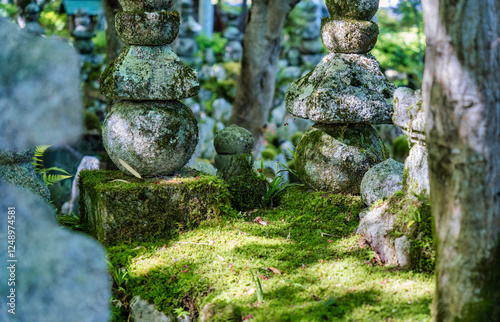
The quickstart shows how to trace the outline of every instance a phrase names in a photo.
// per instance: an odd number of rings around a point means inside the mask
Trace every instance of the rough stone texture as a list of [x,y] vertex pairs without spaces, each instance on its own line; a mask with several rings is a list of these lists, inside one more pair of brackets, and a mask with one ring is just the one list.
[[71,195],[71,199],[62,206],[62,213],[65,215],[79,215],[79,195],[78,181],[80,172],[84,170],[99,170],[100,165],[100,161],[95,157],[89,156],[85,156],[81,161],[78,167],[72,183]]
[[332,17],[336,17],[349,18],[368,21],[371,20],[377,11],[379,6],[379,0],[326,0],[326,5]]
[[225,128],[217,133],[214,140],[214,147],[218,154],[251,153],[254,143],[254,139],[251,133],[245,129],[234,124],[230,126]]
[[379,64],[372,55],[342,54],[328,54],[322,60],[312,71],[289,86],[285,96],[287,111],[297,117],[309,119],[322,123],[357,123],[388,124],[392,123],[392,96],[395,86],[389,82],[381,71]]
[[35,150],[32,148],[26,148],[24,149],[16,149],[0,150],[0,165],[7,165],[15,163],[28,163],[32,161],[33,159]]
[[18,186],[19,188],[29,190],[38,195],[46,201],[50,201],[50,192],[41,175],[35,172],[33,166],[30,161],[25,163],[0,164],[0,178],[11,184]]
[[155,12],[147,12],[136,11],[132,12],[120,12],[115,15],[115,24],[116,30],[119,36],[124,43],[131,45],[160,46],[172,43],[176,38],[179,31],[180,19],[178,12],[163,11]]
[[405,167],[403,179],[403,191],[411,196],[413,194],[419,195],[424,193],[429,195],[430,191],[428,168],[428,154],[427,147],[418,143],[411,148],[408,156],[405,162]]
[[148,12],[164,10],[170,10],[175,0],[143,0],[139,1],[135,0],[118,0],[122,7],[124,11],[143,11]]
[[198,142],[198,128],[194,114],[188,107],[177,101],[147,101],[142,102],[128,101],[122,101],[115,104],[105,120],[102,135],[105,148],[113,162],[124,172],[129,173],[119,161],[118,157],[124,161],[143,176],[159,176],[173,174],[187,163],[191,157]]
[[118,171],[82,171],[79,182],[80,194],[80,217],[81,221],[98,241],[106,245],[130,240],[141,241],[148,241],[151,237],[169,239],[174,231],[178,229],[179,225],[196,224],[202,220],[215,218],[230,206],[229,193],[223,181],[213,176],[202,176],[198,173],[189,173],[180,177],[174,177],[142,179],[131,178]]
[[394,93],[394,106],[393,123],[402,128],[404,133],[414,142],[425,142],[426,122],[426,118],[423,106],[422,94],[420,90],[414,91],[412,89],[404,87],[399,87]]
[[[64,229],[57,223],[52,208],[41,199],[30,192],[21,190],[4,182],[0,182],[0,206],[4,211],[4,218],[0,222],[0,242],[6,247],[0,254],[0,260],[5,266],[0,272],[0,295],[4,301],[3,308],[0,312],[0,321],[62,321],[69,322],[110,321],[109,300],[111,296],[111,287],[105,251],[101,245],[89,237]],[[17,263],[7,263],[8,228],[7,213],[9,207],[15,207],[16,255]],[[10,272],[5,268],[11,264],[16,264],[16,316],[7,313],[7,297],[10,293],[10,287],[7,283]]]
[[370,52],[375,46],[379,32],[378,24],[370,21],[342,20],[335,20],[328,18],[323,18],[321,27],[323,44],[333,53],[347,53],[364,54]]
[[403,189],[402,185],[403,179],[404,164],[391,159],[388,159],[370,168],[364,176],[361,183],[361,195],[366,205],[370,206],[378,200],[387,198],[395,192]]
[[390,239],[387,235],[390,230],[393,229],[394,221],[394,215],[387,212],[388,208],[387,202],[385,202],[368,212],[361,220],[357,233],[363,236],[366,241],[377,254],[382,262],[387,265],[407,266],[409,262],[410,243],[406,239],[406,235],[395,240]]
[[212,164],[205,162],[203,162],[199,161],[201,162],[196,162],[195,164],[191,166],[191,168],[204,173],[215,176],[217,171],[217,170]]
[[55,145],[78,140],[82,128],[81,97],[79,89],[80,85],[80,64],[78,55],[70,45],[60,39],[54,38],[44,38],[33,36],[19,30],[18,26],[8,21],[8,18],[0,17],[0,61],[3,62],[0,71],[0,145],[0,149],[15,148],[21,148],[49,143]]
[[190,97],[197,95],[199,90],[199,81],[196,71],[184,65],[173,51],[169,45],[152,47],[146,46],[125,46],[118,59],[108,66],[101,76],[101,84],[100,89],[102,94],[113,99],[156,100],[173,100]]
[[295,164],[299,179],[315,189],[340,193],[359,194],[361,182],[363,177],[370,167],[388,158],[388,151],[382,139],[371,125],[358,125],[354,124],[334,125],[318,123],[309,129],[300,140],[295,152]]
[[166,315],[162,312],[158,311],[153,304],[151,304],[139,296],[134,296],[130,302],[131,318],[133,322],[171,322],[175,321],[182,322],[188,322],[192,321],[191,317],[187,316],[183,318],[179,317],[174,317],[170,315]]

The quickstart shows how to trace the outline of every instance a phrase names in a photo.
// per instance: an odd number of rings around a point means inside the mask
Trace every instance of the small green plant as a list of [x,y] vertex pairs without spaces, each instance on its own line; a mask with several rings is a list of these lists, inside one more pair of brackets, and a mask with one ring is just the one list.
[[174,312],[178,317],[183,318],[189,315],[189,312],[185,311],[183,308],[179,307],[179,308],[174,309]]
[[264,302],[263,301],[263,292],[262,287],[260,281],[257,276],[256,277],[252,270],[250,270],[250,272],[252,276],[253,282],[255,283],[255,287],[258,301],[260,303]]
[[[57,167],[43,168],[43,156],[46,151],[51,145],[38,145],[35,150],[35,154],[31,162],[36,172],[42,174],[44,182],[49,186],[59,181],[73,177],[63,169]],[[63,173],[61,174],[49,174],[48,171],[53,171]]]

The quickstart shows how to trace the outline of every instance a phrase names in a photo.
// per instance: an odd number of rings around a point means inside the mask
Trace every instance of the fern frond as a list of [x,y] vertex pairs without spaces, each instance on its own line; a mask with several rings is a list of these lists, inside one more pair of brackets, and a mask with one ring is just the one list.
[[37,167],[41,167],[43,162],[43,155],[48,148],[52,146],[50,145],[37,145],[35,148],[35,153],[31,163],[35,169],[36,170],[38,170]]
[[49,186],[59,181],[69,178],[70,178],[73,176],[63,175],[50,174],[44,173],[43,176],[43,178],[48,187]]

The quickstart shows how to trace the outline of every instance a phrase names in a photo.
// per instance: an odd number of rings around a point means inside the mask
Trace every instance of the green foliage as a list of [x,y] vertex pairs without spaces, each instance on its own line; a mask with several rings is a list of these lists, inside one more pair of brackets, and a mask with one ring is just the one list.
[[395,70],[400,73],[405,73],[411,80],[393,80],[397,86],[408,85],[416,88],[420,88],[423,76],[425,43],[425,36],[423,30],[423,23],[422,14],[419,5],[420,1],[412,0],[402,0],[395,12],[402,14],[402,20],[398,21],[388,13],[388,9],[380,9],[377,14],[380,33],[377,43],[372,53],[380,63],[383,71],[390,69]]
[[197,36],[196,39],[198,45],[198,49],[195,56],[203,59],[205,53],[208,48],[212,48],[216,59],[216,61],[222,61],[224,56],[225,50],[225,46],[228,40],[224,38],[221,33],[214,33],[212,37],[209,37],[204,34]]
[[40,23],[44,28],[48,36],[52,35],[56,35],[60,37],[68,39],[69,37],[67,25],[67,15],[64,13],[59,13],[59,9],[62,3],[62,0],[54,0],[48,2],[44,7],[40,15]]
[[250,270],[253,282],[255,283],[255,287],[258,301],[259,303],[263,303],[263,293],[262,286],[258,277],[257,275],[256,277],[253,271],[254,270]]
[[176,314],[175,315],[181,318],[185,318],[184,317],[189,315],[189,312],[186,311],[182,308],[180,307],[175,309],[172,311]]
[[17,14],[17,10],[15,4],[7,3],[0,3],[0,17],[9,17],[14,21],[15,21]]
[[[38,145],[36,147],[35,154],[33,158],[32,162],[31,162],[36,172],[42,174],[44,182],[49,186],[59,181],[73,177],[63,169],[57,167],[43,168],[43,155],[45,152],[51,145]],[[53,174],[47,173],[50,171],[59,172],[63,174]]]

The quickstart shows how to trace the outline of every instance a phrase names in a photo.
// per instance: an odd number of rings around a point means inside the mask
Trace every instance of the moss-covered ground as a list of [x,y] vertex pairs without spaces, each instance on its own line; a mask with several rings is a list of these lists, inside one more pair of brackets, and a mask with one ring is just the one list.
[[[224,316],[221,320],[283,321],[430,321],[430,307],[434,291],[434,278],[432,274],[378,266],[370,247],[362,244],[358,236],[353,233],[359,223],[358,215],[363,205],[358,196],[347,196],[307,191],[305,187],[293,186],[284,190],[276,207],[242,212],[231,212],[209,221],[205,221],[195,228],[178,230],[170,240],[158,240],[147,242],[127,242],[108,247],[110,270],[114,280],[113,299],[114,304],[113,321],[127,321],[129,317],[129,303],[136,294],[155,304],[156,308],[168,314],[191,313],[199,318],[206,303],[231,304],[235,307],[233,316]],[[258,304],[259,288],[252,276],[253,272],[262,286],[263,301]]]

